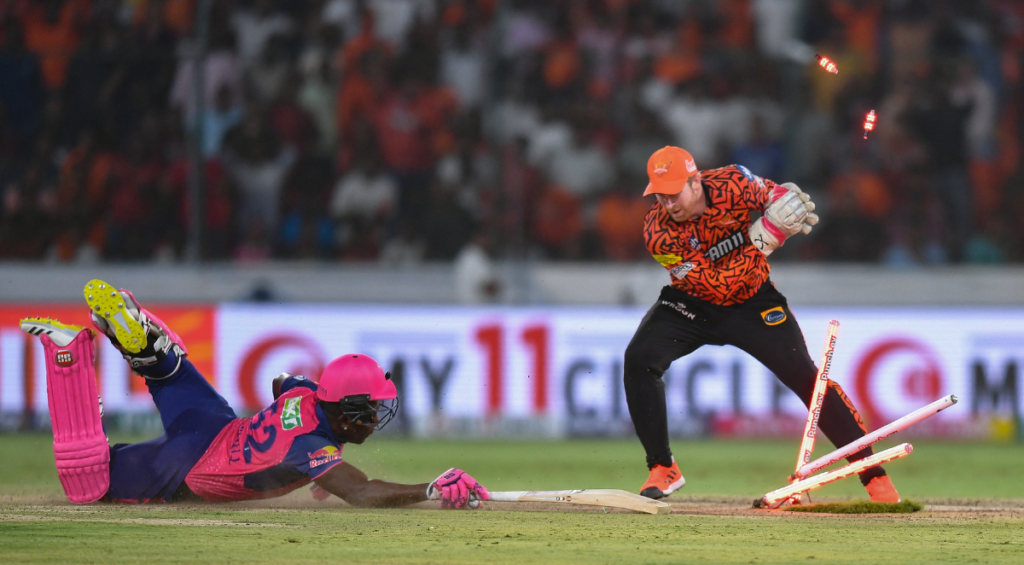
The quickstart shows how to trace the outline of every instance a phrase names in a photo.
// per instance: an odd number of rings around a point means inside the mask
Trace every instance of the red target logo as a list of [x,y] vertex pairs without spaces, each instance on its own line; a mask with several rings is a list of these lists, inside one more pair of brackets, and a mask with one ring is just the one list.
[[57,351],[55,355],[55,361],[58,366],[63,367],[68,367],[74,364],[74,356],[69,350],[63,349]]
[[[892,419],[891,410],[885,410],[885,400],[900,397],[917,402],[934,400],[944,388],[944,379],[939,361],[935,352],[925,344],[908,338],[890,337],[874,343],[858,361],[855,367],[855,387],[859,410],[873,427]],[[876,378],[887,372],[890,380],[885,389],[887,393],[883,394],[873,384]],[[903,356],[903,362],[883,368],[884,364]]]

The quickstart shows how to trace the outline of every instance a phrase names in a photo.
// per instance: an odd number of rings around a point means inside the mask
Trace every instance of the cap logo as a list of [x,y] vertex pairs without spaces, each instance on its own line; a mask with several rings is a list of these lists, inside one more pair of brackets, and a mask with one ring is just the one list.
[[667,162],[660,162],[655,164],[653,172],[660,178],[666,173],[672,164],[672,160]]
[[688,172],[692,173],[696,171],[696,167],[694,161],[692,160],[686,160],[685,163],[686,168]]

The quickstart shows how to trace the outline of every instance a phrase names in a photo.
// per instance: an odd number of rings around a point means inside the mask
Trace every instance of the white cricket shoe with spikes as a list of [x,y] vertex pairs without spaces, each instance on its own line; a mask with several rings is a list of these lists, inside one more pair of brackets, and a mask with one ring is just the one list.
[[30,317],[20,320],[20,326],[21,330],[31,335],[36,336],[47,335],[57,346],[64,347],[68,346],[80,332],[87,329],[81,326],[62,323],[54,319],[41,317]]

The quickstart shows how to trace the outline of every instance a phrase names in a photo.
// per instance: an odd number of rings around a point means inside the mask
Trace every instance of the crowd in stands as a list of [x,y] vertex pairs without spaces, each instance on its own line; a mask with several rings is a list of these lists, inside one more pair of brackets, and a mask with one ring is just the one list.
[[[63,261],[183,261],[197,217],[203,227],[198,253],[204,260],[253,262],[274,259],[407,263],[452,259],[469,247],[492,257],[649,262],[640,228],[654,198],[643,198],[647,157],[656,149],[672,143],[690,150],[702,170],[737,163],[766,178],[797,183],[817,201],[822,222],[808,238],[796,238],[776,253],[779,260],[853,261],[903,265],[1024,262],[1024,88],[1024,2],[1017,0],[372,0],[215,0],[206,26],[200,24],[203,0],[0,0],[0,259]],[[878,114],[878,129],[865,141],[861,122],[871,108]],[[839,74],[827,73],[815,63],[816,52],[835,60]],[[193,184],[203,186],[197,214],[193,213]]]

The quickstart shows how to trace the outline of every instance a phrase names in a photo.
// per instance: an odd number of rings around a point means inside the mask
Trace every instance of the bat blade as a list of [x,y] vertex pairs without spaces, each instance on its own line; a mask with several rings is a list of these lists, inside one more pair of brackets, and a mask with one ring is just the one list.
[[499,491],[490,493],[490,500],[494,501],[515,502],[544,502],[568,504],[577,504],[618,508],[653,514],[668,514],[671,510],[671,505],[665,502],[651,499],[626,491],[615,489],[583,489],[581,490],[534,491]]

